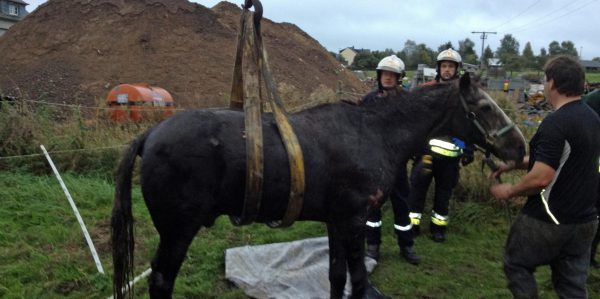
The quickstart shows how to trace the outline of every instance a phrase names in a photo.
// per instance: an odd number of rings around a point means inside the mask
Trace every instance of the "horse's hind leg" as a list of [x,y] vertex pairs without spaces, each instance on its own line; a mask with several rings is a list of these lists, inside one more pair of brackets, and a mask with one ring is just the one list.
[[167,231],[159,231],[160,235],[160,240],[159,245],[151,264],[152,272],[149,281],[149,288],[150,298],[154,299],[171,298],[176,277],[182,264],[189,246],[200,227],[200,223],[196,222],[192,224],[184,221],[177,221],[178,225],[174,225]]
[[158,249],[151,263],[152,271],[149,281],[149,288],[150,298],[154,299],[171,298],[176,277],[183,262],[187,250],[193,238],[181,238],[177,240],[161,237]]

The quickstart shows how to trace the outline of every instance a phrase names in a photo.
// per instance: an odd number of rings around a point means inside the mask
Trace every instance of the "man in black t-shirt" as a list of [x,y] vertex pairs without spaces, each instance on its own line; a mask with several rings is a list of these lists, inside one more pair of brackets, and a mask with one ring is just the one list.
[[596,206],[598,183],[598,158],[600,154],[600,117],[580,100],[583,92],[585,74],[581,65],[577,60],[567,56],[558,56],[548,61],[545,68],[544,93],[555,111],[544,119],[530,143],[530,155],[519,165],[508,165],[500,162],[499,170],[491,174],[494,179],[503,172],[515,168],[528,169],[528,173],[516,184],[495,184],[490,187],[491,194],[502,202],[516,196],[528,196],[528,200],[512,226],[506,244],[504,259],[504,269],[510,290],[515,298],[537,298],[537,287],[533,273],[538,266],[550,265],[552,272],[552,280],[556,293],[562,298],[587,298],[586,284],[590,255],[590,247],[598,224]]

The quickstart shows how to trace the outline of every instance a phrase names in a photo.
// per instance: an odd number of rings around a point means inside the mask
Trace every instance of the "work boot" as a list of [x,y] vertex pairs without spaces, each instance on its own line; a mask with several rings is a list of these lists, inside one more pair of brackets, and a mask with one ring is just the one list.
[[413,246],[400,246],[400,253],[403,258],[408,262],[411,264],[418,265],[420,262],[420,258],[416,253]]
[[391,297],[385,295],[375,287],[374,287],[370,281],[369,281],[367,285],[364,297],[364,299],[391,299]]
[[439,232],[433,232],[430,237],[433,241],[438,243],[442,243],[446,241],[445,234],[443,232]]
[[442,226],[431,223],[430,226],[430,233],[431,233],[430,237],[433,241],[438,243],[442,243],[446,241],[445,233],[447,228],[446,226]]
[[381,247],[377,244],[368,244],[366,250],[366,256],[371,258],[375,260],[376,261],[378,261],[379,257],[379,247]]

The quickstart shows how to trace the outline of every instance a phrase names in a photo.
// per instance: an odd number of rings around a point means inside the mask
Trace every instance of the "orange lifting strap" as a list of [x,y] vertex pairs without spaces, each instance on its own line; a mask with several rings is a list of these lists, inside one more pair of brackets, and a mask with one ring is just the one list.
[[[279,96],[268,65],[266,52],[263,48],[262,39],[260,31],[260,21],[262,17],[262,4],[257,0],[246,0],[240,21],[240,32],[238,39],[231,94],[230,107],[244,110],[245,116],[246,158],[247,162],[245,196],[243,209],[241,216],[230,216],[231,222],[235,225],[248,224],[256,220],[261,205],[263,178],[263,142],[261,117],[262,109],[261,85],[263,80],[266,87],[266,97],[273,114],[288,155],[291,183],[288,205],[282,220],[266,223],[272,227],[286,227],[291,225],[298,217],[302,209],[305,186],[305,177],[303,156],[298,140],[288,119],[287,113]],[[255,12],[253,13],[248,9],[255,5]]]

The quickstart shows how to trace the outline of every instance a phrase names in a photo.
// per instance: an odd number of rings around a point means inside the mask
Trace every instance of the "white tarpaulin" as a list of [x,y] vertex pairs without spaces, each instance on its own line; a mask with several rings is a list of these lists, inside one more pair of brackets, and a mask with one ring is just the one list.
[[[253,246],[248,246],[226,249],[225,254],[225,274],[226,278],[242,289],[246,295],[256,298],[287,298],[291,299],[304,298],[329,298],[330,292],[330,286],[328,277],[329,265],[328,237],[320,237],[290,242]],[[378,263],[370,258],[365,258],[365,263],[369,274]],[[345,293],[349,295],[351,287],[348,278]]]

